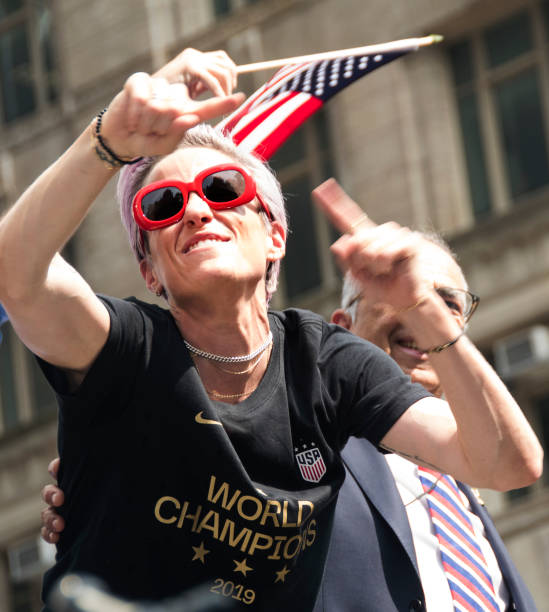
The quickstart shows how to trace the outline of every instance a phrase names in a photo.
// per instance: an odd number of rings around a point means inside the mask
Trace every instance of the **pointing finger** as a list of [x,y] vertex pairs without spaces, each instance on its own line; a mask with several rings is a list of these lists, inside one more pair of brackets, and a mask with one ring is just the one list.
[[373,227],[377,224],[370,220],[358,204],[351,199],[348,195],[334,179],[329,179],[313,190],[312,195],[315,202],[337,229],[343,233],[354,233],[359,226]]
[[244,101],[245,97],[243,93],[238,93],[228,96],[210,98],[206,100],[194,103],[186,108],[182,108],[182,115],[197,116],[201,122],[210,119],[232,112],[235,109]]

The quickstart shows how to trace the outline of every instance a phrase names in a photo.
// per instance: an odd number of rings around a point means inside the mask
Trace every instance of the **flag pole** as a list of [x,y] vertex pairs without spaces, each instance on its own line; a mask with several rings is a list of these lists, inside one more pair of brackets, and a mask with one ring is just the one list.
[[338,50],[333,51],[273,60],[259,62],[237,66],[237,74],[241,74],[280,67],[285,65],[333,59],[340,57],[355,55],[366,55],[379,54],[398,51],[404,51],[416,48],[427,46],[441,42],[444,36],[433,34],[424,37],[404,39],[391,42]]

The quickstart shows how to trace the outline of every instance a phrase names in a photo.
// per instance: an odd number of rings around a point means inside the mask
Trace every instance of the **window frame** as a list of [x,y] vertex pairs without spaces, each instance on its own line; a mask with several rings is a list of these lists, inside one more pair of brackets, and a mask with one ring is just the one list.
[[[0,131],[18,123],[43,111],[60,99],[60,91],[57,90],[54,100],[50,102],[48,94],[50,82],[57,79],[59,72],[58,63],[49,74],[46,68],[45,55],[38,35],[39,29],[39,7],[33,7],[33,0],[22,0],[22,7],[5,17],[0,19],[0,36],[21,25],[25,26],[29,48],[30,78],[32,84],[34,96],[34,107],[32,111],[16,116],[7,122],[4,115],[3,95],[0,95]],[[56,42],[54,18],[52,17],[53,25],[48,37],[54,57],[58,56],[55,48]],[[54,15],[53,0],[40,0],[45,10],[49,10]]]
[[[57,404],[53,390],[49,387],[38,385],[36,377],[44,375],[38,371],[39,367],[33,355],[22,343],[8,321],[2,327],[3,340],[0,344],[0,351],[10,350],[9,359],[12,376],[13,392],[15,404],[16,423],[12,426],[6,427],[2,393],[0,393],[0,441],[4,438],[18,433],[23,429],[56,417]],[[0,391],[3,383],[0,379]],[[48,384],[44,380],[44,385]]]
[[[541,108],[546,149],[549,155],[549,26],[542,13],[541,0],[534,1],[497,20],[487,23],[470,32],[451,41],[450,47],[465,41],[471,44],[471,60],[474,71],[473,79],[465,84],[453,84],[457,104],[462,94],[473,93],[476,99],[486,174],[486,180],[490,197],[490,212],[484,217],[479,217],[474,207],[469,174],[466,169],[466,173],[471,203],[471,214],[476,220],[504,214],[523,202],[539,197],[547,197],[549,193],[549,183],[538,188],[519,195],[513,198],[511,183],[508,173],[503,131],[500,122],[495,90],[498,85],[529,70],[535,70],[539,89],[539,103]],[[518,16],[524,12],[528,15],[532,36],[532,49],[515,58],[493,67],[489,66],[489,60],[484,37],[489,28],[499,22]],[[467,167],[467,152],[462,132],[461,142],[465,169]],[[458,123],[462,130],[461,121],[458,115]]]

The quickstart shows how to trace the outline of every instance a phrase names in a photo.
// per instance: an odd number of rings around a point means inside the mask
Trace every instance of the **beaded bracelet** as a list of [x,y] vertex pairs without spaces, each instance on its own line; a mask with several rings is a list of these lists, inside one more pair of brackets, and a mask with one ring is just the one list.
[[99,159],[105,163],[109,169],[119,168],[125,165],[131,165],[141,161],[144,157],[140,157],[130,160],[126,160],[116,155],[106,144],[100,133],[102,118],[108,108],[104,108],[97,116],[94,133],[92,137],[94,138],[94,148]]

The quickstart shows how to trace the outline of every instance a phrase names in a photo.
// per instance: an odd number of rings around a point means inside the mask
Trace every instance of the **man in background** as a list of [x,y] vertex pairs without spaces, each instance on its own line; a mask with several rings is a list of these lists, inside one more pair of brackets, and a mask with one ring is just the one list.
[[[458,482],[460,500],[473,528],[472,545],[480,548],[485,559],[488,577],[482,576],[481,593],[475,590],[475,567],[471,571],[471,580],[460,575],[467,552],[448,551],[449,543],[438,539],[428,500],[428,487],[422,484],[418,466],[406,458],[390,453],[384,455],[365,439],[351,438],[342,453],[346,467],[346,478],[339,495],[330,549],[315,612],[404,612],[426,610],[433,612],[452,612],[456,610],[518,610],[522,612],[536,611],[535,603],[512,561],[477,492]],[[405,373],[439,398],[444,392],[419,338],[414,338],[400,322],[395,311],[386,304],[371,303],[361,291],[359,283],[348,273],[345,278],[340,308],[333,313],[331,321],[376,344],[395,359]],[[439,293],[464,328],[477,306],[478,298],[469,292],[465,278],[448,246],[438,236],[422,234],[423,247],[420,265],[426,281]],[[491,596],[484,598],[482,590],[487,589],[492,584]],[[444,568],[449,570],[450,582]]]

